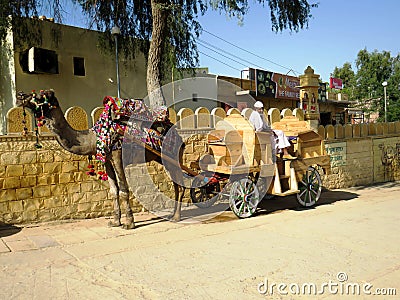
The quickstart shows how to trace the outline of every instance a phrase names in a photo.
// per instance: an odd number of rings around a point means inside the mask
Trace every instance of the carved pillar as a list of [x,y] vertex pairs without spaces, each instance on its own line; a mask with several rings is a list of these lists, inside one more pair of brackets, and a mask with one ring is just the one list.
[[314,74],[314,70],[309,65],[304,72],[304,74],[299,76],[300,80],[300,105],[304,112],[304,118],[309,124],[312,129],[317,132],[319,123],[320,115],[319,110],[318,97],[319,79],[320,75]]

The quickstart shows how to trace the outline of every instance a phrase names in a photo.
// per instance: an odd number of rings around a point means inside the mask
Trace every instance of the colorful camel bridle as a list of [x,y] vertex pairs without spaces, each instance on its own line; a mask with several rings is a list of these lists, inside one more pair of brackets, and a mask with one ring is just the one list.
[[23,114],[23,120],[22,122],[24,127],[22,134],[26,136],[28,132],[26,117],[27,115],[24,107],[28,106],[28,103],[33,104],[33,107],[31,104],[31,108],[33,111],[35,119],[35,129],[36,140],[35,147],[38,149],[43,148],[39,141],[39,127],[41,127],[46,123],[45,116],[45,112],[47,112],[54,108],[58,107],[49,100],[44,90],[40,90],[39,94],[37,94],[34,89],[28,98],[26,94],[20,93],[18,95],[22,98]]

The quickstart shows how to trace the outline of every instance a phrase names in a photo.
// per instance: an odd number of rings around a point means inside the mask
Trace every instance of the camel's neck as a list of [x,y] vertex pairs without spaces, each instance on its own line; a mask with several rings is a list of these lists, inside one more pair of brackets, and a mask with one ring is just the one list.
[[73,129],[68,123],[63,114],[62,110],[58,106],[50,111],[50,118],[46,118],[46,124],[49,129],[55,134],[58,141],[61,146],[66,150],[72,153],[80,155],[86,155],[95,154],[96,150],[96,137],[94,133],[88,130],[84,130],[80,131]]

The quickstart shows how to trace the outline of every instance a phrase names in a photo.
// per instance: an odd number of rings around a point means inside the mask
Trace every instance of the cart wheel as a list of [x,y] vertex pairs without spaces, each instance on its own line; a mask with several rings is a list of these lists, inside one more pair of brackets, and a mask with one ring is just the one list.
[[302,180],[298,183],[300,192],[297,195],[297,200],[299,204],[305,207],[310,207],[314,205],[319,199],[321,194],[322,188],[322,184],[321,177],[318,171],[313,167],[309,166],[306,171],[304,175]]
[[220,186],[219,182],[213,182],[205,183],[204,180],[199,177],[195,177],[192,183],[192,186],[190,190],[190,194],[192,202],[194,205],[200,208],[209,208],[215,203],[218,198],[220,191]]
[[260,200],[259,197],[259,192],[257,187],[255,183],[249,178],[242,178],[232,183],[230,191],[229,202],[230,207],[237,217],[244,218],[252,216],[255,212],[258,204]]
[[258,177],[257,180],[254,181],[257,182],[257,186],[259,191],[259,194],[261,198],[261,200],[270,200],[274,198],[275,196],[275,195],[268,193],[269,186],[271,182],[274,179],[271,177]]

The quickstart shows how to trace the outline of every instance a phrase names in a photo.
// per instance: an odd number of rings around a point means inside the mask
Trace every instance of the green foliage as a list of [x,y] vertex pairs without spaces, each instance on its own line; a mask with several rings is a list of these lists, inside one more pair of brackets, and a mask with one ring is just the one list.
[[387,88],[388,110],[387,117],[389,121],[396,121],[400,120],[400,58],[399,53],[396,57],[392,57],[392,71],[390,76],[387,81],[388,83]]
[[[310,9],[318,7],[318,3],[309,4],[307,0],[294,0],[290,1],[284,0],[255,0],[264,6],[267,3],[270,10],[270,16],[272,23],[272,30],[276,32],[282,31],[288,29],[292,31],[298,31],[301,29],[308,27],[308,20],[312,17]],[[238,0],[234,1],[228,0],[210,0],[210,8],[225,13],[230,17],[236,17],[241,22],[243,21],[244,17],[248,11],[249,5],[248,0]],[[205,4],[207,8],[207,3],[205,3]]]
[[383,95],[383,89],[382,82],[387,81],[390,77],[392,73],[392,66],[393,60],[390,54],[390,52],[384,51],[380,53],[376,50],[370,54],[366,49],[359,51],[357,56],[356,63],[357,70],[355,91],[359,99],[371,97],[375,97]]
[[26,35],[29,33],[28,29],[20,17],[28,17],[32,15],[37,15],[37,4],[35,0],[16,1],[0,0],[0,41],[4,41],[6,37],[7,31],[12,25],[15,29],[16,27],[15,34],[18,35]]
[[[147,55],[152,32],[152,16],[151,5],[152,1],[148,0],[133,0],[129,1],[109,0],[102,1],[92,0],[77,0],[87,17],[93,20],[93,23],[97,30],[102,31],[106,33],[106,40],[102,41],[102,45],[112,48],[113,42],[109,33],[113,26],[118,26],[121,31],[121,47],[126,56],[130,56],[134,57],[138,50]],[[197,50],[195,39],[200,33],[201,27],[197,20],[198,15],[205,12],[205,7],[200,1],[190,0],[185,1],[158,1],[161,9],[167,13],[167,29],[164,36],[164,51],[161,53],[164,64],[175,64],[179,67],[194,67],[198,62]],[[175,57],[170,56],[174,51]]]
[[399,59],[391,56],[390,52],[385,51],[379,52],[376,50],[370,53],[365,49],[359,52],[356,61],[356,65],[358,70],[356,76],[356,84],[355,89],[357,98],[361,100],[371,98],[380,98],[379,102],[371,107],[367,108],[367,110],[372,110],[379,111],[380,120],[384,120],[384,88],[381,84],[385,81],[388,81],[387,90],[387,96],[388,102],[387,117],[388,121],[400,120],[400,112],[398,108],[399,95],[398,86],[398,81],[396,82],[400,76],[399,69]]
[[[5,40],[7,32],[11,27],[13,28],[14,44],[15,49],[21,49],[33,46],[41,47],[42,43],[42,29],[41,23],[38,23],[38,12],[41,8],[51,12],[56,21],[61,21],[61,9],[60,0],[45,1],[33,0],[8,1],[4,0],[0,0],[0,42]],[[51,29],[52,41],[56,47],[56,49],[61,38],[61,33],[58,27],[54,27]]]
[[[318,7],[318,3],[310,4],[305,0],[295,0],[291,1],[281,0],[267,0],[270,9],[270,13],[272,24],[272,30],[276,31],[276,32],[288,29],[296,31],[305,27],[308,28],[308,20],[312,17],[311,12],[311,8],[315,8]],[[259,0],[260,3],[264,3],[264,0]]]
[[372,112],[379,111],[379,121],[384,121],[384,88],[381,84],[387,80],[387,118],[388,122],[400,120],[400,56],[392,57],[390,52],[386,51],[378,52],[377,50],[370,52],[364,49],[359,51],[355,63],[357,70],[354,74],[350,63],[346,62],[341,68],[335,67],[332,76],[343,80],[345,88],[344,87],[343,92],[348,94],[351,99],[360,101],[364,111],[368,114]]

